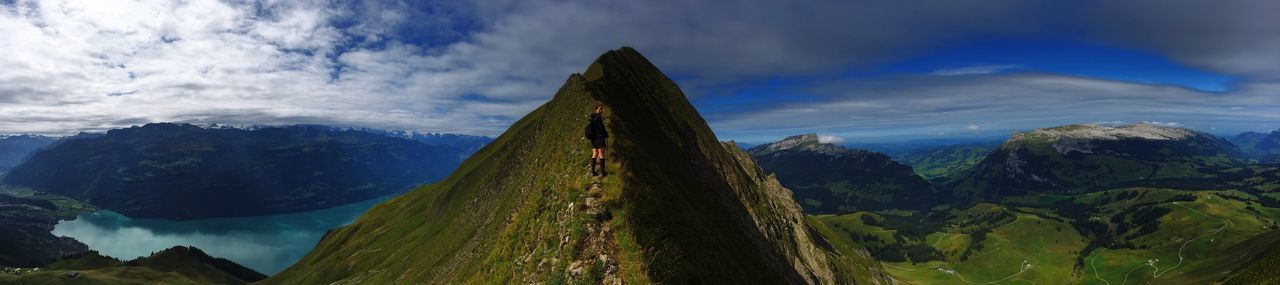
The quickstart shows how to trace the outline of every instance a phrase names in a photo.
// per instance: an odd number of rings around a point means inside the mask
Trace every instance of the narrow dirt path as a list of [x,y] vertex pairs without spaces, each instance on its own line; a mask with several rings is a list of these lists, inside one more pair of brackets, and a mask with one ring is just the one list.
[[619,266],[616,260],[618,247],[614,239],[612,226],[613,218],[611,213],[602,205],[601,199],[605,185],[598,177],[590,185],[585,195],[581,196],[580,203],[576,210],[590,219],[586,226],[586,237],[583,242],[578,244],[574,261],[569,264],[567,270],[571,278],[601,284],[622,284],[621,280],[617,275]]

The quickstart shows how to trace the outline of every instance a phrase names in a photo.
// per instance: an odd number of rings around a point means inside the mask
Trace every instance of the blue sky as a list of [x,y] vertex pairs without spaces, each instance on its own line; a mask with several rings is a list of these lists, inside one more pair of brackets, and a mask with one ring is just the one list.
[[1275,1],[1243,1],[1226,4],[1190,1],[1005,1],[904,3],[879,1],[496,1],[118,1],[0,1],[0,43],[6,56],[0,58],[0,133],[71,134],[161,121],[207,124],[320,124],[495,136],[527,112],[546,101],[570,73],[581,72],[599,53],[625,45],[635,47],[678,82],[721,139],[759,143],[798,133],[816,132],[852,143],[947,138],[1000,137],[1016,130],[1076,123],[1151,122],[1221,134],[1280,129],[1280,25],[1270,13],[1280,8]]

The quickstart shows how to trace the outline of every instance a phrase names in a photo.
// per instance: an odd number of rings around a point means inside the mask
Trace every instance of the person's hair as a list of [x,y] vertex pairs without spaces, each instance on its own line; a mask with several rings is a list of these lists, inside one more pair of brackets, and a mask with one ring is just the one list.
[[601,109],[603,108],[603,104],[600,102],[596,102],[595,107],[595,109]]

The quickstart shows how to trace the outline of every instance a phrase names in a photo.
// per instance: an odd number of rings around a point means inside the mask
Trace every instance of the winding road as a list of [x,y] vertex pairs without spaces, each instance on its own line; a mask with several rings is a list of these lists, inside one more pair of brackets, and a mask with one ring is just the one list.
[[1020,270],[1002,279],[985,282],[973,282],[966,279],[953,269],[945,268],[940,266],[934,268],[941,271],[948,275],[954,276],[961,281],[970,284],[994,284],[1005,281],[1014,277],[1015,277],[1032,268],[1032,264],[1028,261],[1024,260],[1021,266]]
[[[1192,208],[1188,207],[1177,202],[1172,202],[1173,205],[1176,205],[1196,213],[1207,218],[1220,221],[1223,225],[1214,231],[1188,240],[1179,247],[1178,254],[1178,262],[1174,265],[1162,271],[1157,265],[1160,259],[1150,259],[1145,263],[1135,267],[1127,272],[1121,285],[1125,285],[1131,273],[1143,267],[1153,267],[1153,279],[1161,276],[1179,267],[1185,259],[1183,253],[1187,245],[1192,242],[1208,236],[1219,234],[1230,226],[1230,222],[1224,219],[1211,216]],[[1098,270],[1091,260],[1091,264],[1095,272],[1095,277],[1101,281],[1109,285],[1110,283],[1098,275]],[[1210,200],[1218,196],[1209,196]],[[1093,258],[1096,260],[1097,256]]]

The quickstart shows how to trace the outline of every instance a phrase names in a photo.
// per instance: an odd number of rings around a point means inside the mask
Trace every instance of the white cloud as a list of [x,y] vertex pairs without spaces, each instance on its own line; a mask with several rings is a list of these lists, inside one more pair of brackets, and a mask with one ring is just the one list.
[[996,73],[1021,68],[1021,65],[1013,64],[1004,64],[1000,65],[980,65],[960,67],[955,68],[939,69],[932,72],[935,75],[952,76],[963,75],[986,74]]
[[[159,121],[207,123],[315,123],[493,135],[552,95],[568,74],[581,71],[601,52],[628,44],[638,48],[669,73],[693,78],[682,83],[686,90],[708,90],[718,84],[754,77],[830,71],[851,64],[881,63],[887,56],[908,54],[904,47],[938,40],[881,33],[878,25],[894,25],[904,33],[937,34],[963,27],[1004,30],[1006,21],[969,21],[964,19],[1001,19],[1017,8],[1004,5],[966,14],[943,13],[912,19],[889,15],[918,12],[914,7],[890,4],[851,10],[853,3],[814,3],[810,5],[765,1],[739,5],[678,1],[656,3],[579,1],[542,2],[483,0],[474,2],[436,1],[429,3],[382,1],[341,2],[325,1],[231,3],[212,0],[172,1],[148,0],[119,3],[99,1],[28,0],[0,6],[0,43],[6,54],[0,61],[0,102],[14,102],[0,105],[0,132],[66,133],[83,130],[98,130]],[[442,7],[465,15],[422,15]],[[399,38],[404,32],[420,38],[421,42]],[[960,7],[943,1],[929,7]],[[744,40],[748,43],[727,46],[722,43]],[[364,41],[380,41],[385,44],[363,45]],[[700,11],[718,10],[714,17]],[[776,13],[791,8],[795,13]]]
[[978,125],[975,124],[971,124],[967,126],[966,129],[972,132],[977,132],[982,128]]
[[[807,130],[822,129],[848,136],[908,136],[937,133],[951,122],[970,122],[975,127],[999,125],[1003,129],[1028,129],[1087,122],[1157,122],[1167,125],[1194,117],[1201,125],[1212,125],[1223,131],[1255,130],[1257,125],[1280,121],[1280,113],[1268,111],[1280,109],[1280,97],[1268,90],[1246,85],[1236,92],[1224,93],[1203,92],[1179,87],[1152,85],[1048,74],[1009,73],[980,75],[963,78],[925,75],[907,75],[888,78],[858,79],[826,84],[808,90],[824,100],[780,104],[734,114],[717,114],[710,123],[720,136],[746,141],[766,139],[771,134],[801,133]],[[1230,110],[1228,106],[1258,106],[1243,110]]]
[[831,135],[820,135],[818,138],[820,143],[839,144],[844,142],[845,141],[842,137]]
[[[511,119],[537,106],[553,90],[489,66],[479,66],[468,43],[444,45],[445,51],[430,52],[419,46],[390,41],[381,47],[363,47],[349,32],[360,32],[359,36],[377,36],[368,25],[358,25],[345,32],[331,22],[346,13],[324,1],[304,2],[267,2],[243,5],[211,0],[174,2],[152,0],[124,2],[51,0],[47,1],[22,1],[0,7],[0,43],[6,56],[0,57],[0,102],[11,102],[0,105],[0,133],[64,133],[107,129],[151,122],[170,121],[202,123],[252,124],[311,123],[494,135],[504,129]],[[499,103],[462,99],[471,93],[506,98]],[[380,11],[377,21],[397,21],[398,14]]]
[[[1265,97],[1280,92],[1280,84],[1249,80],[1276,74],[1277,29],[1271,1],[1237,5],[1142,3],[1113,3],[1063,10],[1058,4],[1003,0],[984,3],[984,9],[969,9],[970,3],[938,1],[916,6],[876,1],[793,2],[789,1],[744,1],[733,3],[694,1],[396,1],[266,1],[230,3],[212,0],[168,1],[103,1],[27,0],[0,6],[0,133],[61,133],[112,128],[157,121],[242,124],[313,123],[494,135],[550,97],[568,74],[582,71],[600,52],[624,45],[634,46],[675,78],[692,98],[718,91],[724,84],[774,76],[803,76],[845,71],[850,67],[883,64],[958,40],[987,36],[1037,36],[1045,30],[1081,30],[1079,41],[1113,43],[1169,55],[1176,62],[1249,76],[1230,92],[1213,97],[1176,88],[1040,75],[994,76],[1017,65],[986,65],[937,70],[936,74],[959,75],[970,83],[946,76],[868,84],[894,89],[871,90],[818,82],[825,106],[808,103],[781,103],[757,113],[730,110],[705,115],[720,132],[773,137],[792,129],[820,129],[814,125],[831,125],[844,136],[846,130],[928,133],[927,127],[973,121],[978,112],[994,113],[1020,127],[1035,121],[1174,120],[1180,115],[1201,114],[1221,120],[1242,119],[1259,126],[1276,104]],[[818,116],[779,117],[804,111]],[[1131,108],[1149,116],[1125,115]],[[1232,105],[1250,108],[1226,112]]]
[[1174,127],[1180,127],[1183,125],[1182,124],[1175,122],[1170,122],[1150,121],[1143,121],[1143,124],[1144,123],[1161,126]]

